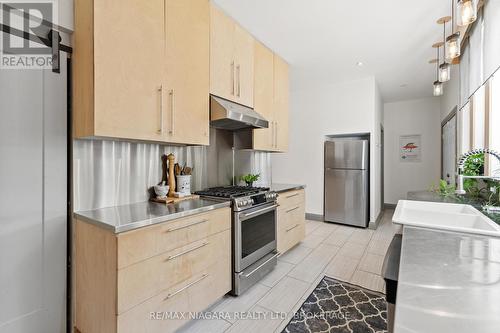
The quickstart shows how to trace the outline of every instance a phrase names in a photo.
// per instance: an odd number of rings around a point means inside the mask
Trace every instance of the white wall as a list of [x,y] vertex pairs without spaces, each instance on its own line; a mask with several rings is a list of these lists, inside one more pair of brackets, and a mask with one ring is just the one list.
[[[316,214],[323,214],[323,144],[326,135],[374,132],[376,126],[379,132],[379,125],[375,126],[375,119],[381,117],[381,103],[375,79],[371,77],[341,84],[324,84],[304,82],[296,77],[292,68],[290,99],[289,149],[287,153],[279,154],[273,154],[272,160],[273,174],[273,183],[293,183],[306,184],[306,212]],[[380,143],[378,133],[376,139],[372,140],[371,159],[372,173],[371,200],[371,221],[375,220],[380,210],[380,203],[376,205],[379,195],[376,184],[380,181],[380,172],[376,169],[380,164],[380,159],[375,157],[380,152]]]
[[[385,146],[384,153],[384,197],[385,203],[396,204],[399,199],[405,199],[408,191],[421,190],[427,190],[438,183],[440,176],[441,143],[440,110],[441,103],[439,98],[428,98],[424,99],[406,101],[384,104],[384,142]],[[421,134],[422,138],[422,154],[421,163],[399,162],[399,135]]]

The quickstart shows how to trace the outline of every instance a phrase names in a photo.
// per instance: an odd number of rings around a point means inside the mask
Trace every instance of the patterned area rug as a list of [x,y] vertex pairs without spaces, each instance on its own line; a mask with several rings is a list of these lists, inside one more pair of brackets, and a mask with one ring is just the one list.
[[364,333],[387,332],[387,304],[383,294],[341,281],[330,278],[325,276],[310,295],[285,328],[282,333],[302,333],[306,332],[317,333],[321,332],[340,333]]

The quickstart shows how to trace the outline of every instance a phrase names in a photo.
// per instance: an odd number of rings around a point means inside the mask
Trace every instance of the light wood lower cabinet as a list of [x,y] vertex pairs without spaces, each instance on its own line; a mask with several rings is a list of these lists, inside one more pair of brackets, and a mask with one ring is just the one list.
[[201,311],[231,290],[231,221],[230,208],[221,208],[213,211],[155,225],[117,235],[101,227],[78,220],[75,221],[75,325],[80,333],[110,333],[173,332],[189,319],[175,318],[175,313]]
[[305,191],[303,190],[296,190],[280,193],[278,199],[279,206],[278,211],[277,234],[277,251],[282,254],[284,253],[300,242],[305,238]]

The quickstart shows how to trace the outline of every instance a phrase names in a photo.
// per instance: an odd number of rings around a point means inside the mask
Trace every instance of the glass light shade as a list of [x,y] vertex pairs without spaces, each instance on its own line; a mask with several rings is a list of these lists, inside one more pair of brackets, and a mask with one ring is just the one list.
[[454,33],[446,38],[446,58],[447,60],[451,60],[460,56],[461,55],[460,40],[460,34],[458,33]]
[[433,95],[436,96],[442,96],[444,91],[443,90],[443,84],[439,81],[435,81],[433,84]]
[[457,26],[466,26],[474,22],[477,18],[477,0],[460,0],[457,5]]
[[442,82],[446,82],[450,80],[451,76],[451,66],[449,63],[445,62],[439,66],[439,81]]

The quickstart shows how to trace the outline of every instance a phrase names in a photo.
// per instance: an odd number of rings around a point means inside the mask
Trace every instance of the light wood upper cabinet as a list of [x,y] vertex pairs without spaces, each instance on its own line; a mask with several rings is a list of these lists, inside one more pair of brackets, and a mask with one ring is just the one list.
[[253,108],[254,98],[254,38],[234,21],[212,3],[210,13],[210,20],[211,24],[210,31],[210,92],[215,95]]
[[288,134],[289,120],[288,116],[289,112],[289,85],[288,64],[281,58],[275,55],[274,60],[274,98],[275,142],[276,151],[284,152],[288,150]]
[[255,73],[254,90],[255,94],[254,98],[255,104],[253,109],[269,121],[269,127],[266,129],[255,129],[253,132],[253,149],[274,152],[285,152],[288,148],[288,105],[289,91],[288,64],[281,58],[268,49],[260,43],[256,41],[255,46]]
[[166,0],[166,85],[167,90],[164,96],[164,130],[167,136],[166,142],[183,143],[209,145],[209,25],[209,2],[205,0]]
[[209,9],[207,0],[153,0],[149,1],[129,0],[89,1],[75,0],[75,22],[73,66],[73,97],[74,137],[100,137],[194,144],[208,144],[209,40]]
[[274,70],[274,53],[261,43],[255,40],[254,59],[254,110],[257,112],[269,121],[269,128],[255,129],[253,133],[253,145],[254,149],[269,151],[275,150],[274,143]]
[[210,93],[229,100],[234,100],[235,88],[235,65],[233,52],[234,38],[234,22],[218,8],[212,4],[210,7]]
[[235,88],[236,101],[241,104],[248,106],[253,107],[254,103],[254,38],[245,30],[235,23],[234,34],[234,40],[235,46],[234,50],[235,68]]

